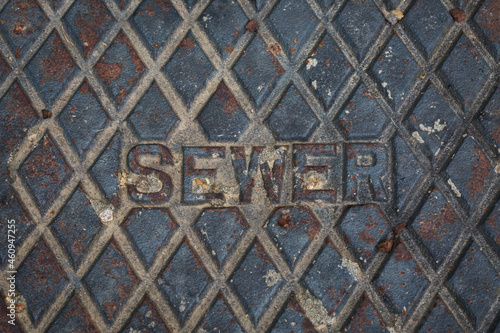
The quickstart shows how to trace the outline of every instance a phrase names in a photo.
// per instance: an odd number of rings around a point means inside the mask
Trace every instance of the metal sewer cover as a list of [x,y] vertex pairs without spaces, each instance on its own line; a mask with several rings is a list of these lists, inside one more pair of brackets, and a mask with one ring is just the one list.
[[500,332],[500,88],[500,4],[498,0],[269,0],[0,0],[0,213],[0,332]]

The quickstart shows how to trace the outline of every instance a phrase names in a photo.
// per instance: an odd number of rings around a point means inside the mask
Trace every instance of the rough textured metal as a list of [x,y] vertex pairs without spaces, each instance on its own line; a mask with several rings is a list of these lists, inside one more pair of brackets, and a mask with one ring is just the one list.
[[500,332],[500,64],[499,0],[337,0],[1,0],[0,5],[0,188],[2,219],[0,226],[0,296],[7,298],[7,218],[17,221],[17,326],[7,325],[5,305],[0,306],[0,332],[292,332]]

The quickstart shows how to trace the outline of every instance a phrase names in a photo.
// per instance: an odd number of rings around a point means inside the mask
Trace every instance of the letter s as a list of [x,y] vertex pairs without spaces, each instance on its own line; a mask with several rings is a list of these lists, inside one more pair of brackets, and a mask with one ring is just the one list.
[[[163,145],[157,144],[146,144],[133,147],[128,154],[128,167],[132,173],[128,174],[126,182],[129,195],[133,200],[143,202],[164,202],[169,199],[173,191],[173,183],[171,178],[166,172],[159,170],[166,165],[173,165],[173,159],[169,149]],[[148,166],[143,165],[140,159],[141,155],[145,155],[159,159],[158,167]]]

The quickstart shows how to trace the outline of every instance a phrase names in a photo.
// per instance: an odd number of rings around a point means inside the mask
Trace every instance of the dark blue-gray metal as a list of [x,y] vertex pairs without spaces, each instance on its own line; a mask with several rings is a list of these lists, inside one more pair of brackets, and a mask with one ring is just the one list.
[[[491,0],[0,0],[0,332],[500,332],[500,1]],[[15,220],[15,241],[8,241],[9,220]],[[8,323],[11,303],[15,305],[15,326]],[[9,296],[11,274],[15,275],[15,297]],[[8,255],[13,243],[17,254],[14,262]]]

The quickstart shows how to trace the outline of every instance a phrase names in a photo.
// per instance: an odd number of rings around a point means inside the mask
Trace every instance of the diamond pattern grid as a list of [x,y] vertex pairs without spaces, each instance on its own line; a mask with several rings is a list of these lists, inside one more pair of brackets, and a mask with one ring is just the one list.
[[[26,307],[17,318],[22,331],[59,332],[70,327],[88,332],[132,330],[184,331],[217,329],[223,321],[233,332],[279,330],[371,332],[385,330],[407,332],[437,328],[452,331],[494,331],[498,323],[498,216],[498,154],[496,96],[498,69],[498,33],[495,29],[494,0],[465,5],[465,21],[456,23],[448,13],[449,1],[399,3],[406,17],[392,27],[384,19],[385,5],[380,2],[350,0],[336,7],[332,1],[232,2],[231,19],[221,20],[218,1],[59,1],[41,2],[10,0],[0,10],[0,79],[2,133],[7,132],[7,154],[1,154],[2,198],[14,198],[26,213],[18,222],[28,224],[18,254],[18,302]],[[396,155],[407,154],[412,159],[397,162],[398,211],[386,205],[374,206],[357,228],[345,222],[354,206],[330,220],[317,215],[305,224],[301,244],[289,244],[273,221],[252,221],[242,208],[234,219],[243,231],[258,236],[251,244],[244,236],[228,238],[228,244],[213,243],[204,224],[177,218],[177,208],[143,209],[128,214],[136,205],[121,196],[119,156],[126,141],[176,138],[174,128],[196,120],[202,124],[205,113],[231,124],[231,117],[208,109],[223,84],[230,92],[229,113],[241,115],[235,122],[251,126],[255,118],[265,122],[278,141],[307,141],[326,121],[335,123],[348,140],[374,139],[394,142]],[[311,309],[293,294],[305,286],[321,304],[334,324],[326,328],[318,324]],[[247,126],[214,130],[208,124],[203,138],[208,146],[218,134],[224,142],[239,142]],[[115,208],[110,227],[123,223],[119,229],[103,228],[95,213],[95,195]],[[390,235],[392,226],[402,222],[412,225],[401,233],[391,253],[377,250],[376,244]],[[137,213],[143,211],[160,227],[146,241]],[[442,215],[443,227],[436,237],[427,221],[434,212]],[[162,101],[159,125],[152,122],[149,98]],[[3,191],[8,167],[15,196]],[[257,35],[243,28],[254,17],[259,25]],[[188,115],[185,111],[195,97],[199,115]],[[211,250],[224,265],[219,271],[209,258]],[[258,118],[250,111],[249,99],[262,108]],[[49,108],[54,119],[39,120],[43,108]],[[192,289],[176,280],[180,275],[191,279]],[[338,273],[338,279],[321,278],[328,269]],[[5,290],[7,269],[2,270],[0,286]],[[384,129],[388,121],[394,124],[398,135]],[[285,29],[289,16],[295,20],[294,29]],[[207,238],[192,235],[191,229],[197,228]],[[156,282],[143,284],[149,271]],[[353,71],[362,75],[360,79],[348,80]],[[23,125],[16,125],[13,114],[19,115]],[[361,102],[359,112],[346,112]],[[417,74],[417,67],[425,67],[425,75]],[[176,93],[161,86],[165,84],[175,87]],[[104,143],[93,140],[102,132]],[[374,59],[376,49],[382,50],[379,59]],[[398,77],[395,67],[401,67],[402,78]],[[294,258],[301,264],[296,267],[289,261]],[[325,112],[315,101],[332,110]],[[123,125],[116,131],[114,119]],[[118,114],[115,107],[126,105]],[[391,29],[395,36],[382,32]],[[340,227],[327,228],[332,222]]]

